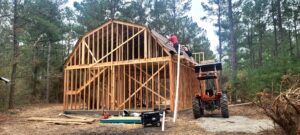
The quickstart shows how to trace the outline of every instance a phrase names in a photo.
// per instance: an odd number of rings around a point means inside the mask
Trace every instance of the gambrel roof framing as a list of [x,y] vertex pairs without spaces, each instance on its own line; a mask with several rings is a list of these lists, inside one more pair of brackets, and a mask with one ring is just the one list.
[[[171,55],[171,51],[175,52],[174,48],[167,43],[167,39],[156,32],[144,26],[116,20],[108,20],[100,26],[82,36],[77,42],[72,52],[66,61],[64,67],[64,111],[120,111],[124,109],[142,111],[165,108],[170,108],[172,111],[174,107],[174,93],[175,82],[174,78],[176,74],[176,63],[177,55]],[[182,62],[181,67],[181,84],[179,109],[183,109],[191,107],[191,99],[197,89],[197,84],[196,77],[190,77],[194,75],[193,67],[196,63],[191,60],[185,53],[180,57]]]

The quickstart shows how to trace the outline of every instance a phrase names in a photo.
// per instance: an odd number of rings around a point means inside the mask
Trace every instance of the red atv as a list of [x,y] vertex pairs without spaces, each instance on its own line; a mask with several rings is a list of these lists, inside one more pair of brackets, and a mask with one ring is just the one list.
[[195,97],[193,98],[192,103],[193,113],[195,118],[198,118],[203,116],[204,114],[204,110],[211,111],[217,110],[215,109],[221,110],[222,117],[227,118],[229,117],[228,104],[227,97],[225,93],[224,93],[220,90],[219,81],[219,71],[222,70],[222,64],[220,63],[213,63],[211,64],[202,64],[195,66],[195,71],[197,74],[197,78],[200,82],[200,88]]

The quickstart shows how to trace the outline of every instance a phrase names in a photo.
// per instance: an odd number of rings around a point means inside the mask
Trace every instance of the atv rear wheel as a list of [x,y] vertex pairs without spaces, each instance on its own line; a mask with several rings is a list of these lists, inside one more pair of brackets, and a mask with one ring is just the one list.
[[194,97],[192,100],[192,105],[194,117],[196,119],[203,116],[204,114],[204,110],[201,106],[201,102],[199,98],[198,97]]
[[228,102],[226,94],[223,94],[220,100],[221,113],[223,118],[229,118],[228,103]]

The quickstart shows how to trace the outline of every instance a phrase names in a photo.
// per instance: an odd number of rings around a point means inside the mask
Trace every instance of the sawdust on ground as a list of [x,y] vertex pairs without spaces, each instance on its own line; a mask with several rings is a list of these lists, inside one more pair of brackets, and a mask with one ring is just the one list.
[[[178,116],[179,116],[175,124],[172,121],[171,114],[168,114],[166,118],[166,125],[164,133],[161,130],[161,128],[155,127],[150,127],[144,128],[139,124],[102,124],[97,121],[92,124],[80,125],[59,125],[51,124],[43,122],[27,121],[27,118],[32,117],[42,117],[59,118],[58,114],[62,112],[62,104],[50,104],[46,105],[34,105],[17,109],[11,110],[5,113],[0,113],[0,134],[7,135],[13,134],[14,135],[30,135],[41,134],[45,135],[68,134],[89,134],[93,135],[98,134],[120,134],[124,135],[129,134],[165,134],[180,135],[184,134],[190,135],[198,134],[212,135],[251,134],[253,133],[237,132],[210,132],[205,130],[199,126],[199,122],[193,118],[192,110],[181,111]],[[253,106],[240,106],[238,107],[230,107],[230,114],[233,115],[246,116],[252,119],[260,119],[267,118],[260,112],[262,111]],[[258,134],[275,134],[273,130],[259,132]],[[205,117],[210,117],[218,114],[220,112],[215,112],[210,114],[208,113]],[[100,118],[100,115],[88,116],[91,117]]]

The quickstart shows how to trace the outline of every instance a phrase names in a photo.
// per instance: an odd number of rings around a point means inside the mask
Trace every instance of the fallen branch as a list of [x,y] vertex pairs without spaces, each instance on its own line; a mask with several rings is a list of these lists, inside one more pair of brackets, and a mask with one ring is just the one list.
[[252,102],[246,102],[248,103],[235,104],[227,105],[231,107],[239,106],[250,105],[254,103]]

